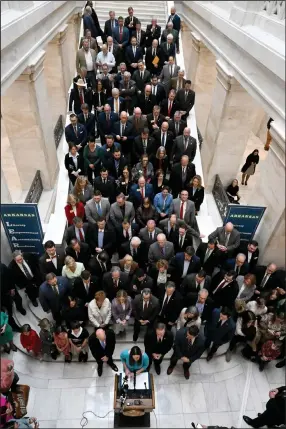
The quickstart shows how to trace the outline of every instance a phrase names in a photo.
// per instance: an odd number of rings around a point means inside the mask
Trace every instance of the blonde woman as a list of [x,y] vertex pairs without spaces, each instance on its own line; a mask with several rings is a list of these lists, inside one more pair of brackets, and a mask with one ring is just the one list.
[[79,199],[72,194],[69,194],[67,200],[67,204],[65,207],[65,212],[67,220],[69,226],[73,225],[73,218],[77,216],[83,219],[85,215],[85,211],[84,206],[82,202],[78,200]]
[[112,313],[112,317],[114,325],[113,328],[116,335],[122,333],[120,332],[125,332],[125,329],[128,324],[132,310],[132,301],[130,296],[128,296],[126,290],[119,290],[116,295],[116,296],[112,301],[111,309]]
[[91,184],[88,181],[87,177],[81,175],[77,177],[74,187],[72,191],[73,195],[76,197],[85,205],[87,201],[89,201],[93,196],[93,188]]
[[134,261],[132,256],[127,254],[123,259],[119,260],[119,266],[121,270],[130,276],[134,276],[133,275],[138,268],[138,263]]
[[80,262],[76,262],[73,257],[69,256],[66,256],[65,260],[65,264],[62,269],[62,276],[67,278],[73,283],[76,278],[81,276],[82,273],[85,269],[84,264]]
[[90,321],[95,328],[106,328],[110,324],[111,316],[111,304],[104,291],[99,291],[95,293],[95,297],[88,305],[88,316]]
[[200,175],[195,175],[189,184],[186,188],[189,194],[188,199],[189,197],[189,200],[193,201],[195,205],[195,210],[196,214],[199,212],[201,204],[203,203],[204,197],[204,188],[202,185],[202,179]]

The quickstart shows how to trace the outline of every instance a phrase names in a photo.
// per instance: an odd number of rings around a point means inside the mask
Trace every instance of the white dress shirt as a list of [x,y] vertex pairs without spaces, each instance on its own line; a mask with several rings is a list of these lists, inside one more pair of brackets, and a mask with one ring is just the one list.
[[94,65],[92,57],[90,50],[86,51],[88,52],[84,51],[84,52],[86,63],[87,72],[88,71],[93,71],[94,69]]
[[190,261],[186,260],[184,260],[184,265],[182,277],[183,279],[187,274],[190,263]]
[[110,72],[115,65],[115,60],[114,56],[111,52],[107,52],[105,56],[102,51],[98,53],[96,60],[97,63],[101,63],[101,66],[99,66],[100,71],[102,71],[102,66],[103,64],[107,64],[108,68],[108,72]]

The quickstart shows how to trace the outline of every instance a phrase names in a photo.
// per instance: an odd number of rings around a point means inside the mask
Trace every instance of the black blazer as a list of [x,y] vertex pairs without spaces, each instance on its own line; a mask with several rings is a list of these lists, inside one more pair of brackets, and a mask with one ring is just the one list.
[[[134,140],[133,147],[133,151],[134,163],[135,163],[139,162],[141,157],[144,153],[144,150],[141,136],[137,136]],[[154,139],[151,137],[150,136],[147,140],[147,142],[146,153],[150,156],[154,150]]]
[[104,162],[104,165],[107,170],[108,170],[110,175],[116,180],[118,180],[121,175],[122,177],[124,167],[128,165],[128,161],[126,159],[122,154],[121,157],[119,161],[119,167],[117,172],[115,165],[115,161],[113,157]]
[[[104,44],[106,41],[108,36],[113,36],[113,28],[111,26],[111,21],[110,19],[105,21],[104,30]],[[118,26],[118,21],[119,20],[115,19],[115,26]]]
[[77,135],[76,135],[72,124],[67,125],[65,128],[65,135],[67,143],[73,143],[76,145],[82,144],[82,149],[87,143],[87,133],[86,129],[84,125],[78,123],[77,126]]
[[[171,275],[171,279],[177,283],[180,283],[180,280],[182,276],[184,268],[184,253],[177,253],[171,260],[169,266],[170,273]],[[199,258],[198,258],[194,255],[191,260],[188,268],[187,275],[193,273],[197,273],[200,269],[200,263]]]
[[[56,246],[57,264],[57,268],[55,268],[55,267],[49,256],[46,252],[39,258],[39,265],[43,278],[45,278],[46,274],[53,272],[54,273],[58,276],[62,276],[62,269],[64,265],[65,255],[66,257],[64,250],[61,248]],[[75,238],[75,235],[74,237],[71,238]]]
[[99,279],[100,288],[102,285],[102,280],[103,276],[105,273],[110,271],[112,267],[110,260],[106,263],[106,271],[104,271],[98,261],[96,256],[95,256],[91,258],[89,264],[89,270],[91,273],[93,275]]
[[167,325],[168,325],[168,321],[169,322],[175,323],[178,318],[183,307],[183,301],[182,296],[178,290],[175,290],[168,302],[168,303],[164,310],[163,309],[163,304],[165,295],[165,291],[162,291],[159,296],[160,307],[160,311],[159,316],[161,321]]
[[189,200],[193,201],[195,205],[195,210],[198,211],[200,210],[200,206],[203,202],[204,198],[204,187],[198,188],[197,189],[194,195],[193,194],[193,187],[192,187],[188,185],[185,187],[189,194]]
[[102,357],[106,356],[111,359],[114,352],[116,342],[114,330],[108,329],[104,332],[106,332],[106,346],[104,350],[96,336],[96,333],[91,334],[88,341],[89,341],[89,347],[92,354],[94,358],[98,361],[100,361]]
[[[212,315],[212,312],[215,306],[214,301],[209,297],[208,297],[205,302],[202,314],[201,313],[201,318],[202,322],[208,320],[210,320]],[[198,294],[196,293],[189,293],[186,298],[186,307],[193,306],[195,306],[197,302],[198,298]]]
[[135,236],[138,236],[139,232],[139,225],[135,223],[132,223],[131,226],[131,231],[132,237],[129,236],[129,240],[128,238],[127,240],[123,233],[123,227],[121,226],[116,228],[117,245],[118,249],[119,249],[122,244],[128,242],[129,242],[130,239]]
[[164,42],[160,44],[161,50],[161,54],[162,60],[163,62],[167,62],[170,56],[173,56],[175,59],[176,49],[176,45],[173,43],[170,44],[170,48],[168,50],[167,46],[167,42]]
[[146,69],[144,70],[143,79],[141,77],[141,73],[140,71],[136,69],[133,73],[132,76],[132,78],[136,84],[136,86],[137,90],[142,91],[144,91],[145,85],[151,81],[151,76],[150,72]]
[[[200,287],[196,288],[196,273],[192,273],[192,274],[187,275],[184,279],[181,286],[181,291],[183,295],[183,296],[187,296],[190,293],[198,293],[201,288]],[[205,289],[209,290],[211,282],[211,277],[207,275],[204,282],[204,289]]]
[[74,258],[76,262],[80,262],[84,264],[85,268],[88,269],[90,257],[91,257],[91,254],[89,246],[87,243],[80,243],[80,251],[77,255],[74,249],[70,246],[69,246],[65,249],[66,253],[66,255],[70,256]]
[[100,105],[103,106],[106,104],[107,100],[107,95],[104,89],[100,93],[94,92],[92,94],[92,106],[93,106],[95,111],[97,112],[97,116],[99,115],[98,111],[96,110],[98,106],[99,108],[99,98],[100,98],[101,103]]
[[[159,58],[158,67],[154,67],[153,63],[152,63],[155,57],[153,54],[153,49],[151,46],[146,49],[145,62],[147,70],[150,71],[151,75],[156,74],[154,75],[158,75],[161,71],[164,63],[162,57],[162,51],[160,47],[158,46],[156,49],[156,56]],[[165,95],[165,89],[164,91],[164,97]]]
[[101,176],[99,176],[94,179],[94,190],[99,190],[104,198],[108,198],[111,205],[115,200],[115,188],[116,190],[115,182],[114,178],[110,176],[107,179],[105,185],[102,181],[102,180]]
[[207,274],[211,276],[213,272],[215,267],[218,265],[219,261],[219,253],[216,247],[215,248],[204,264],[204,260],[206,252],[208,246],[207,243],[200,243],[197,249],[196,254],[200,259],[201,267],[205,270]]
[[176,232],[170,239],[170,240],[172,243],[173,241],[175,254],[181,252],[185,251],[188,246],[193,246],[193,237],[190,231],[187,230],[186,233],[184,242],[182,247],[179,246],[180,240],[179,232],[177,230]]
[[[254,272],[258,262],[259,254],[259,248],[257,248],[254,253],[253,252],[249,263],[249,270],[252,274]],[[236,249],[236,252],[235,256],[239,253],[243,253],[246,257],[246,261],[248,257],[248,251],[247,246],[248,248],[248,242],[243,241],[242,240],[238,249]]]
[[115,141],[121,144],[123,154],[127,154],[131,152],[132,150],[132,146],[134,139],[134,131],[133,127],[131,123],[127,121],[125,125],[125,129],[123,135],[127,137],[127,140],[117,140],[116,136],[119,135],[120,137],[120,121],[113,123],[112,134],[115,139]]
[[[113,253],[115,249],[115,232],[113,229],[105,227],[103,241],[103,250],[105,250],[109,255],[111,259]],[[95,248],[99,247],[98,244],[98,226],[95,224],[90,227],[89,239],[89,243],[90,247],[92,250],[92,254],[96,254]]]
[[67,169],[69,177],[72,183],[74,184],[76,180],[76,176],[71,173],[80,169],[81,171],[78,173],[83,174],[84,174],[84,161],[82,156],[79,152],[78,158],[77,156],[78,162],[78,163],[77,167],[76,167],[72,157],[70,157],[70,153],[68,152],[65,156],[64,162],[65,166],[66,170]]
[[147,115],[147,124],[149,129],[150,135],[151,133],[153,138],[154,137],[153,134],[155,132],[159,132],[162,124],[165,120],[165,117],[161,114],[159,114],[158,118],[156,123],[159,128],[160,129],[153,129],[153,124],[155,123],[151,122],[155,120],[154,119],[153,113],[151,113]]
[[[12,283],[17,285],[21,289],[22,289],[32,284],[40,285],[42,281],[39,265],[37,258],[33,254],[27,253],[23,253],[23,257],[25,261],[28,265],[33,275],[33,279],[29,280],[22,271],[17,264],[14,259],[9,263],[8,269],[10,270],[10,274]],[[1,285],[2,290],[3,285]]]
[[146,46],[151,47],[152,43],[153,40],[157,38],[158,42],[161,35],[161,26],[157,25],[156,26],[153,32],[152,29],[152,24],[148,24],[146,28]]
[[207,322],[204,329],[205,337],[212,340],[215,344],[220,345],[224,344],[230,341],[235,333],[235,329],[236,325],[234,321],[231,317],[227,320],[219,327],[216,326],[219,321],[220,315],[220,310],[214,309],[212,313],[212,317]]
[[256,266],[254,273],[256,277],[256,284],[257,290],[265,292],[269,292],[271,290],[281,286],[276,284],[277,277],[275,273],[271,274],[268,280],[263,288],[260,288],[260,286],[266,271],[267,266]]
[[[175,197],[183,190],[182,179],[182,167],[180,163],[177,163],[173,165],[170,176],[170,182],[172,186],[173,196]],[[187,167],[186,174],[186,179],[185,184],[189,183],[194,176],[196,175],[196,171],[195,166],[193,163],[189,163]]]
[[187,334],[188,328],[182,328],[177,331],[175,338],[174,349],[175,355],[178,359],[184,356],[189,358],[191,363],[200,358],[205,349],[204,344],[204,339],[200,334],[196,337],[192,346],[190,348],[187,339]]
[[184,135],[183,134],[184,129],[187,127],[187,122],[182,120],[179,121],[179,131],[177,134],[176,129],[176,128],[174,119],[173,119],[169,121],[169,130],[173,133],[174,137],[175,138],[180,135]]
[[[170,157],[173,143],[173,134],[169,131],[167,131],[167,136],[165,146],[167,154],[170,161]],[[161,133],[161,129],[159,130],[154,131],[153,136],[153,137],[155,141],[155,150],[157,150],[161,145],[162,147],[161,140],[162,136]]]
[[121,272],[120,277],[118,284],[118,288],[115,288],[114,285],[111,273],[110,272],[103,274],[102,285],[103,289],[105,292],[109,300],[112,301],[116,296],[117,291],[121,289],[128,291],[129,285],[129,278],[128,274]]
[[174,116],[174,114],[178,109],[179,111],[179,106],[176,100],[173,101],[172,107],[170,115],[168,115],[168,104],[169,100],[166,98],[162,100],[161,105],[161,112],[165,117],[168,116],[171,118],[175,117]]
[[188,90],[188,95],[186,100],[185,97],[185,89],[179,89],[176,95],[176,102],[177,100],[179,106],[179,110],[186,111],[186,114],[187,116],[194,105],[195,101],[195,92],[191,90],[189,92]]
[[153,108],[156,104],[156,98],[155,96],[151,94],[148,98],[148,100],[145,99],[145,93],[143,92],[137,96],[137,107],[140,107],[141,110],[143,115],[147,115],[152,113],[153,109]]
[[74,282],[73,287],[73,293],[76,297],[80,299],[85,303],[89,302],[94,299],[95,294],[99,289],[100,291],[100,286],[99,279],[95,276],[91,276],[90,281],[90,283],[88,292],[87,292],[82,279],[81,277],[77,277]]
[[[68,246],[69,245],[71,240],[74,239],[76,239],[75,227],[76,226],[72,225],[71,226],[67,228],[65,239],[65,240]],[[90,229],[88,223],[83,223],[83,229],[85,237],[84,236],[84,241],[88,243],[88,237]]]
[[158,342],[157,339],[156,330],[154,329],[151,331],[147,331],[145,335],[144,340],[145,352],[150,356],[154,353],[164,355],[168,353],[171,349],[173,344],[174,339],[173,334],[171,331],[165,330],[165,333],[162,341]]
[[[147,261],[148,253],[146,249],[146,246],[142,241],[140,245],[137,249],[137,254],[133,256],[133,260],[138,263],[139,267],[144,269],[146,266]],[[120,247],[119,250],[119,257],[122,258],[127,254],[131,254],[130,247],[130,242],[125,241]]]
[[140,59],[143,59],[143,56],[144,54],[141,48],[136,46],[136,52],[134,57],[133,48],[130,44],[130,46],[127,46],[125,50],[125,55],[126,63],[130,70],[134,70],[129,66],[133,63],[137,63]]
[[86,122],[85,120],[83,112],[78,115],[78,122],[86,127],[87,134],[88,137],[92,135],[94,138],[95,136],[95,116],[94,114],[89,112],[88,115]]
[[[132,278],[130,284],[129,294],[133,299],[137,294],[141,294],[141,293],[144,288],[149,288],[152,292],[153,286],[153,279],[148,275],[146,275],[145,279],[141,282],[139,282],[135,272]],[[136,289],[133,287],[136,286]]]
[[229,309],[233,309],[234,307],[235,300],[237,296],[239,291],[239,287],[235,279],[226,286],[215,293],[213,293],[219,284],[223,281],[224,277],[224,272],[219,271],[212,279],[210,290],[210,294],[217,308],[225,306],[229,308]]
[[[140,30],[141,35],[140,36],[140,46],[142,50],[143,54],[145,54],[146,38],[146,32],[144,30]],[[134,30],[131,35],[131,37],[136,37],[137,40],[137,32],[138,31]]]
[[[81,103],[78,89],[77,85],[74,84],[74,88],[72,88],[70,92],[69,103],[69,111],[74,111],[74,113],[78,115],[82,113],[81,108]],[[88,89],[85,88],[83,89],[84,93],[84,101],[89,105],[89,109],[91,112],[92,108],[92,104],[91,87],[90,81],[87,80],[87,78],[86,77],[87,88]],[[90,87],[88,87],[88,84],[90,84]]]

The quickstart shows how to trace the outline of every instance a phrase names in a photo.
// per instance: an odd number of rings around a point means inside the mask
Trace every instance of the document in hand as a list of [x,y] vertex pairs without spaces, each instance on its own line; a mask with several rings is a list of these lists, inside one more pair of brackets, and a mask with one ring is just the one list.
[[154,65],[158,64],[160,60],[158,56],[156,55],[153,60],[152,63]]

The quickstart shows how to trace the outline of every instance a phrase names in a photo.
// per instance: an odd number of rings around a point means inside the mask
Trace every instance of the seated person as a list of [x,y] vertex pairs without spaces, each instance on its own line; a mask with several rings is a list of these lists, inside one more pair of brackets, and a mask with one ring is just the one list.
[[130,351],[126,349],[121,352],[120,357],[121,361],[122,361],[125,374],[130,377],[133,377],[135,372],[137,376],[141,373],[146,371],[149,365],[149,360],[148,355],[144,352],[143,354],[141,350],[138,346],[133,346]]
[[81,362],[87,362],[88,356],[88,342],[89,334],[87,330],[85,328],[81,327],[80,323],[76,321],[71,323],[71,328],[68,333],[69,341],[70,341],[71,351],[72,355],[77,355],[78,357],[78,361]]
[[228,196],[230,203],[237,204],[239,204],[240,197],[238,193],[239,191],[238,180],[236,179],[234,179],[230,185],[226,188],[226,193]]

